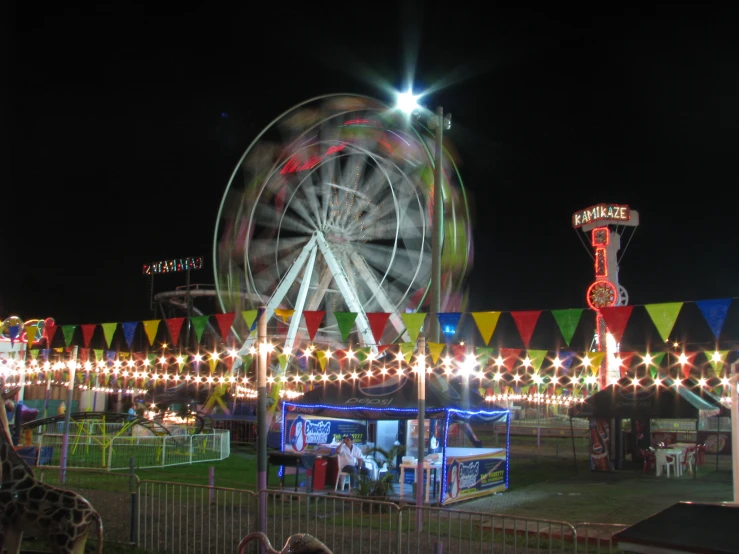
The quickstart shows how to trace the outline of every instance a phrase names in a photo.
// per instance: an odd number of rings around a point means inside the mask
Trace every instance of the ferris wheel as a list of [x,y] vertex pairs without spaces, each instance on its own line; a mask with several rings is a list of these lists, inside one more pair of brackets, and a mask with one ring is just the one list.
[[[375,348],[400,338],[406,330],[399,313],[420,311],[424,305],[431,277],[431,230],[434,178],[433,135],[427,128],[372,98],[357,95],[339,94],[313,98],[291,108],[272,121],[251,143],[234,169],[219,207],[213,246],[216,292],[223,312],[250,310],[265,304],[268,319],[278,310],[294,310],[282,346],[289,351],[297,341],[309,338],[303,315],[307,311],[325,311],[324,318],[314,340],[317,344],[342,345],[336,312],[356,312],[352,343]],[[465,281],[472,264],[471,222],[463,185],[454,160],[445,149],[444,164],[442,270],[442,311],[456,311],[463,306]],[[373,338],[367,314],[374,312],[391,313],[382,338]],[[233,328],[246,350],[253,339],[241,318],[236,317]]]

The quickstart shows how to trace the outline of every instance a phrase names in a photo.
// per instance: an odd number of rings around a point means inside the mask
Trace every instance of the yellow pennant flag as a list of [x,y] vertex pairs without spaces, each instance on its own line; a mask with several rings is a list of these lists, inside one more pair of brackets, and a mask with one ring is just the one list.
[[412,358],[415,346],[415,342],[405,342],[399,344],[400,351],[404,358],[407,363],[411,363],[410,362]]
[[427,314],[417,312],[415,313],[401,313],[400,316],[405,325],[410,338],[410,342],[415,344],[420,333]]
[[547,354],[547,350],[527,350],[527,356],[535,373],[538,373]]
[[489,343],[491,339],[498,322],[501,312],[497,311],[491,311],[487,312],[472,312],[472,316],[483,339],[486,346]]
[[107,347],[111,347],[111,342],[118,325],[118,323],[104,323],[101,324],[106,342]]
[[724,364],[729,351],[723,350],[709,354],[709,352],[705,352],[707,357],[716,377],[720,378],[723,372]]
[[326,367],[330,356],[329,355],[328,356],[326,351],[320,351],[322,350],[316,351],[316,353],[317,357],[321,371],[325,373]]
[[601,352],[587,352],[586,355],[590,362],[589,364],[592,375],[597,375],[598,373],[606,353],[605,351]]
[[429,342],[427,345],[432,361],[435,365],[437,363],[442,352],[446,344],[442,343]]
[[152,346],[156,337],[159,326],[161,320],[148,320],[142,322],[149,342],[149,345]]
[[219,362],[219,358],[218,357],[210,356],[208,360],[211,375],[215,372]]
[[252,330],[256,319],[258,314],[257,308],[252,310],[248,310],[242,311],[242,316],[246,324],[249,331],[247,338]]
[[290,318],[293,314],[295,310],[291,309],[279,309],[279,308],[274,310],[274,314],[279,317],[281,318],[284,323],[287,323]]

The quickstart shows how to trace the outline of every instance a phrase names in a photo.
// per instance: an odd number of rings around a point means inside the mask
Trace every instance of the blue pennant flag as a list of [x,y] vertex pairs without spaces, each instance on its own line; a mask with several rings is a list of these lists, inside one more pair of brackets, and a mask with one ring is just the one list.
[[124,332],[124,337],[129,348],[130,348],[133,340],[135,331],[138,324],[138,322],[125,322],[121,324]]
[[563,375],[567,375],[574,360],[577,352],[571,351],[565,351],[558,354],[561,364],[561,371]]
[[437,315],[439,322],[441,331],[447,339],[451,339],[456,334],[458,326],[462,313],[458,312],[446,312],[444,313],[438,313]]
[[703,316],[717,340],[727,317],[728,310],[732,301],[731,298],[699,301],[695,302],[701,311]]

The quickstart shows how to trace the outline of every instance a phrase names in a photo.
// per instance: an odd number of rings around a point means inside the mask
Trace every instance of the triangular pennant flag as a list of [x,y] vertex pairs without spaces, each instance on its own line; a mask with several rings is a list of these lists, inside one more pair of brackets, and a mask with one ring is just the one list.
[[658,372],[660,366],[667,352],[659,352],[655,354],[650,356],[650,370],[651,372],[651,367],[655,367],[655,372]]
[[219,331],[221,336],[221,341],[225,343],[228,336],[231,330],[232,325],[235,318],[235,312],[227,312],[229,313],[214,314],[216,319],[219,327]]
[[242,370],[245,375],[251,366],[253,362],[254,356],[252,355],[246,355],[241,357],[242,361],[241,372]]
[[371,347],[361,347],[356,349],[354,353],[357,360],[361,365],[365,363],[368,360],[369,354],[371,351]]
[[51,349],[51,345],[55,334],[58,327],[55,323],[47,320],[47,324],[44,328],[44,335],[46,338],[46,344],[47,350]]
[[562,375],[566,375],[569,373],[572,363],[576,357],[576,352],[572,351],[561,351],[558,355],[560,362],[560,367]]
[[321,369],[325,374],[325,370],[330,357],[326,351],[316,351],[316,356]]
[[627,323],[631,315],[634,306],[630,305],[625,306],[619,306],[598,308],[598,312],[606,323],[607,330],[614,338],[616,343],[620,343]]
[[489,347],[476,347],[475,352],[477,360],[480,370],[484,370],[484,369],[491,357],[493,352],[493,348]]
[[124,337],[129,348],[130,348],[134,337],[135,332],[138,322],[125,322],[121,323],[124,333]]
[[318,329],[325,315],[325,311],[303,311],[303,316],[306,324],[306,328],[310,339],[312,342],[314,339]]
[[721,351],[718,351],[710,355],[706,353],[708,357],[709,363],[714,371],[714,375],[718,378],[721,378],[723,371],[725,361],[727,357],[729,351],[725,350]]
[[385,327],[391,314],[384,312],[367,312],[366,316],[370,325],[370,329],[376,344],[380,342],[384,333]]
[[217,367],[220,360],[217,356],[209,356],[208,361],[211,376],[214,373]]
[[498,322],[501,312],[495,311],[489,311],[487,312],[472,312],[472,316],[476,324],[478,330],[483,340],[485,345],[489,344]]
[[632,360],[636,352],[619,352],[617,355],[618,360],[620,360],[619,367],[619,372],[621,378],[627,375],[627,373],[631,366]]
[[342,342],[347,342],[348,338],[358,314],[355,312],[334,312],[342,339]]
[[112,339],[114,335],[118,325],[118,323],[106,323],[100,324],[103,330],[104,336],[106,343],[106,345],[109,349],[112,345]]
[[406,363],[410,363],[412,358],[415,346],[415,342],[404,342],[399,344],[399,348],[402,355],[406,362]]
[[451,340],[457,332],[462,313],[458,312],[445,312],[436,314],[439,322],[441,332],[447,340]]
[[696,303],[715,337],[718,340],[726,318],[732,300],[732,298],[698,301]]
[[30,349],[35,341],[38,330],[38,323],[34,324],[26,324],[24,329],[26,338],[27,349]]
[[201,316],[194,316],[189,318],[195,331],[198,343],[201,341],[204,330],[207,324],[209,319],[209,315],[205,315]]
[[547,352],[546,350],[527,350],[527,356],[535,373],[538,373],[545,358],[546,358]]
[[568,347],[578,325],[584,310],[579,308],[577,309],[551,310],[551,313],[557,325]]
[[672,302],[670,303],[648,304],[645,308],[658,331],[663,341],[667,342],[684,302]]
[[295,310],[293,309],[281,309],[279,308],[274,310],[274,314],[278,317],[280,317],[283,323],[287,323],[293,314]]
[[153,346],[154,341],[156,337],[159,326],[161,320],[147,320],[142,322],[146,335],[148,340],[149,346]]
[[394,345],[390,344],[385,344],[383,345],[377,345],[378,353],[379,354],[383,353],[386,350],[392,346]]
[[[590,370],[593,375],[597,375],[606,354],[605,350],[601,352],[587,352],[586,356],[589,361]],[[583,361],[585,365],[585,358]]]
[[340,370],[343,370],[347,361],[348,357],[347,356],[347,351],[343,349],[340,349],[335,351],[335,357],[337,360],[339,364]]
[[442,352],[446,345],[443,343],[428,342],[427,346],[432,361],[436,365]]
[[77,326],[78,325],[63,325],[62,328],[63,334],[65,341],[65,346],[70,346],[70,344]]
[[529,343],[537,322],[541,313],[541,310],[535,310],[531,311],[521,311],[509,312],[513,318],[522,340],[525,347],[528,349]]
[[427,313],[416,312],[414,313],[401,313],[400,316],[405,325],[410,338],[410,342],[415,343],[417,340],[420,333],[426,317]]
[[511,373],[518,359],[522,349],[500,348],[500,356],[503,362],[503,365],[508,373]]
[[177,318],[170,318],[165,320],[169,331],[170,338],[172,342],[172,346],[177,347],[181,331],[185,318],[183,317],[179,317]]
[[242,316],[249,330],[249,334],[255,329],[257,321],[257,317],[259,314],[259,310],[255,309],[251,309],[253,310],[248,310],[242,311]]
[[101,349],[93,349],[93,353],[96,361],[98,361],[102,360],[103,352],[103,350]]
[[279,366],[281,370],[281,373],[284,374],[288,365],[289,359],[289,354],[285,353],[281,353],[277,355]]
[[452,344],[451,347],[454,359],[460,362],[464,362],[466,358],[467,354],[467,347],[463,344]]
[[650,365],[649,368],[650,375],[652,379],[656,379],[658,374],[658,368],[655,366]]
[[683,352],[679,357],[679,363],[681,367],[682,373],[685,379],[689,379],[692,368],[693,362],[698,352]]
[[82,332],[83,338],[83,343],[85,348],[88,348],[91,339],[94,333],[95,329],[97,325],[95,324],[81,324],[80,327]]

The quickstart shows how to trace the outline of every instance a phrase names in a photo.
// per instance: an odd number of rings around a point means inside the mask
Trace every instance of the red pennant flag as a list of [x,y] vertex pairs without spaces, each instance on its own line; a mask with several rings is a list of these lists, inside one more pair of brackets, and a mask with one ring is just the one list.
[[169,331],[172,342],[172,345],[176,347],[178,344],[180,332],[185,319],[183,316],[178,318],[171,318],[165,320]]
[[633,310],[633,305],[626,305],[628,306],[607,307],[599,308],[598,312],[606,323],[607,331],[613,336],[617,343],[620,343],[627,323]]
[[90,350],[89,348],[80,348],[78,354],[80,362],[83,363],[87,362],[89,358],[89,354]]
[[46,343],[47,348],[51,348],[51,345],[53,341],[54,336],[58,328],[55,323],[47,321],[46,325],[44,328],[44,335],[47,340],[47,345]]
[[629,369],[631,365],[632,360],[636,352],[619,352],[618,355],[620,360],[619,372],[620,370],[620,376],[622,377],[626,376]]
[[379,354],[383,353],[386,350],[392,346],[394,345],[392,344],[386,344],[384,345],[377,345],[378,353]]
[[514,320],[525,347],[528,349],[530,340],[541,312],[541,310],[535,310],[531,311],[520,311],[510,312],[510,313]]
[[503,359],[503,364],[506,369],[508,373],[511,373],[517,361],[518,361],[521,349],[500,348],[500,355]]
[[370,324],[370,328],[376,344],[380,341],[384,333],[385,327],[390,316],[390,313],[380,312],[367,312],[366,315]]
[[91,339],[94,333],[95,329],[97,325],[95,324],[81,324],[80,327],[82,331],[83,336],[83,340],[85,348],[88,348]]
[[334,353],[334,358],[339,362],[340,370],[344,371],[343,370],[347,360],[346,352],[347,351],[342,349],[340,350],[336,350]]
[[325,315],[325,311],[303,311],[303,315],[306,325],[310,340],[313,341],[320,325]]
[[678,362],[681,366],[681,370],[683,375],[685,379],[688,379],[692,370],[693,362],[698,353],[699,352],[684,352],[681,354],[685,357],[684,362],[680,360]]
[[230,332],[235,316],[235,312],[229,312],[231,313],[215,314],[215,317],[218,323],[221,336],[221,340],[225,343],[226,340]]
[[467,349],[465,345],[453,344],[451,346],[453,354],[454,359],[458,361],[463,362],[467,354]]

